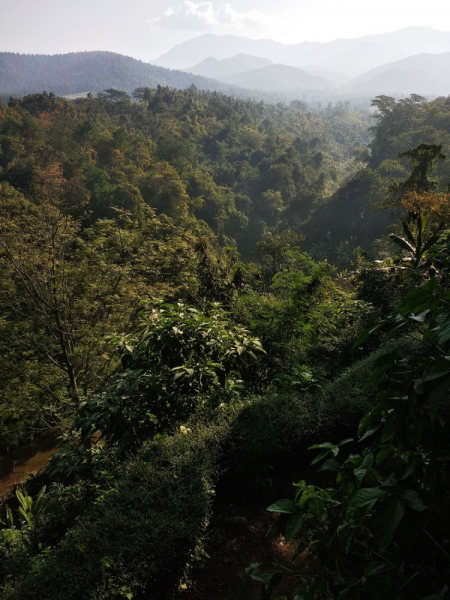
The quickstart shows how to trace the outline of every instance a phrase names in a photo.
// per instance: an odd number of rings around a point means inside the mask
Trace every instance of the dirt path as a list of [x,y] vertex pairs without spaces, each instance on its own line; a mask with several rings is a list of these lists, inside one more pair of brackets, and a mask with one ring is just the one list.
[[26,475],[41,470],[46,464],[48,460],[57,450],[57,439],[60,434],[56,431],[51,430],[44,433],[33,442],[0,458],[0,496],[10,489],[17,483],[24,479]]
[[[172,600],[227,600],[232,592],[236,590],[240,582],[239,575],[252,563],[260,563],[263,571],[269,572],[275,563],[281,562],[292,568],[295,549],[293,544],[284,542],[282,535],[275,538],[266,536],[277,517],[264,510],[241,509],[237,510],[231,507],[227,514],[223,514],[212,527],[207,537],[206,550],[209,556],[200,568],[194,569],[191,573],[187,588],[178,592]],[[261,584],[251,581],[243,596],[247,600],[261,600]],[[292,592],[294,584],[292,580],[284,580],[277,589],[277,595],[283,595]],[[298,558],[294,564],[299,565]]]
[[[201,565],[190,572],[186,588],[178,591],[171,600],[227,600],[240,586],[240,574],[253,563],[259,563],[262,573],[270,573],[275,563],[280,563],[295,571],[312,568],[306,553],[296,558],[294,543],[285,543],[283,536],[268,535],[278,516],[266,510],[269,505],[281,498],[292,498],[293,494],[292,482],[304,479],[311,481],[318,480],[316,467],[311,467],[308,460],[297,459],[292,461],[282,459],[275,463],[273,471],[275,475],[270,486],[254,485],[248,476],[237,479],[231,470],[219,483],[216,492],[217,496],[212,518],[205,540],[205,549],[209,557],[204,560]],[[285,577],[274,592],[274,597],[290,597],[298,584],[298,579]],[[261,600],[261,583],[250,581],[241,597],[247,600]]]

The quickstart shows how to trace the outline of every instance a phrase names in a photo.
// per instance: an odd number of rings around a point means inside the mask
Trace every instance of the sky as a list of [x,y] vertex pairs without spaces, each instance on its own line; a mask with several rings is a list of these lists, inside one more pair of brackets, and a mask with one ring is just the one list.
[[439,30],[450,31],[450,15],[449,0],[381,0],[237,0],[224,1],[168,0],[0,0],[0,51],[42,54],[51,54],[89,50],[110,50],[149,62],[181,42],[204,33],[233,34],[255,38],[268,38],[291,44],[306,41],[330,41],[337,38],[351,38],[397,30],[410,26],[427,25]]

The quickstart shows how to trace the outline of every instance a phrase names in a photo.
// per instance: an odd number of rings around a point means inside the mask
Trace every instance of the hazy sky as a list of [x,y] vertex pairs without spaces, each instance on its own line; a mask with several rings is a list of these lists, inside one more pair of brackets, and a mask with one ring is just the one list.
[[220,34],[230,33],[256,38],[269,38],[288,43],[307,41],[327,41],[342,37],[349,38],[395,30],[414,25],[425,25],[450,32],[450,0],[348,0],[231,0],[227,2],[213,0],[204,2],[192,0],[0,0],[0,50],[27,53],[59,53],[87,50],[110,50],[148,61],[167,51],[174,45],[196,35],[208,32]]

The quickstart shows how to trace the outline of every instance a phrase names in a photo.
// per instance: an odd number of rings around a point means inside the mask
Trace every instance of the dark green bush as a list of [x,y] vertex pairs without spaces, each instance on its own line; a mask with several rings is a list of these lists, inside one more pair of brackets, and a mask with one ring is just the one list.
[[[294,455],[298,458],[298,452],[306,449],[321,436],[327,436],[334,440],[341,439],[342,432],[347,429],[354,430],[366,410],[377,401],[373,390],[365,387],[368,379],[373,371],[375,361],[387,349],[383,349],[356,363],[348,369],[335,381],[314,392],[301,396],[297,393],[275,394],[256,399],[244,407],[233,422],[229,440],[229,459],[238,465],[240,470],[251,472],[259,463]],[[406,338],[389,344],[390,348],[398,350],[406,355],[414,350],[417,344],[414,340]]]
[[[100,599],[121,598],[132,592],[134,598],[166,598],[177,585],[203,535],[209,519],[213,490],[221,469],[227,465],[232,476],[236,470],[253,477],[263,463],[301,458],[307,447],[321,436],[338,439],[344,429],[355,427],[366,409],[376,401],[374,394],[365,384],[380,353],[376,352],[350,368],[335,382],[303,397],[293,394],[275,394],[253,400],[237,409],[227,406],[197,417],[177,434],[145,444],[137,455],[114,470],[115,460],[101,462],[111,482],[79,484],[49,495],[50,510],[20,532],[0,531],[0,552],[4,577],[0,596],[6,600]],[[414,341],[399,340],[391,345],[406,354],[414,350]]]

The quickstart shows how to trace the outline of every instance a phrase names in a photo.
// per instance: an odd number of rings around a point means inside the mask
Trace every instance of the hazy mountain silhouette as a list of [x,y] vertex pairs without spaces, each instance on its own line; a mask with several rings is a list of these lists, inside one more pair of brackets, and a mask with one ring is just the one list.
[[207,58],[197,65],[183,70],[191,73],[211,78],[221,79],[245,72],[254,70],[268,66],[273,63],[267,58],[262,58],[244,54],[239,54],[230,58],[219,60],[212,57]]
[[266,58],[274,63],[298,66],[303,55],[319,47],[320,43],[313,43],[307,42],[292,46],[265,39],[256,40],[234,35],[228,35],[220,36],[212,34],[206,34],[177,45],[168,52],[152,62],[157,65],[169,68],[186,69],[201,62],[206,58],[211,57],[220,60],[233,57],[239,54],[243,54]]
[[349,82],[352,78],[351,76],[343,73],[334,72],[322,69],[317,69],[313,67],[304,67],[303,70],[311,74],[322,78],[327,80],[332,83],[335,87],[339,87]]
[[275,42],[271,40],[254,40],[237,36],[220,36],[208,34],[194,38],[176,46],[167,53],[157,59],[154,63],[168,68],[185,68],[197,64],[206,58],[211,57],[218,59],[230,58],[241,53],[266,58],[277,64],[300,67],[315,67],[328,71],[357,76],[373,68],[420,53],[439,53],[450,52],[450,33],[438,31],[428,27],[410,27],[396,32],[374,35],[353,39],[340,39],[325,43],[313,43],[305,42],[300,44],[288,45]]
[[363,94],[401,94],[407,95],[413,93],[425,95],[450,95],[450,52],[441,54],[420,54],[373,69],[352,80],[344,86],[343,90],[351,92],[357,91]]
[[231,76],[224,79],[225,82],[242,87],[243,85],[249,89],[258,89],[266,92],[277,91],[282,93],[296,90],[307,91],[319,91],[332,90],[336,87],[332,82],[297,68],[284,65],[271,65],[263,68]]

